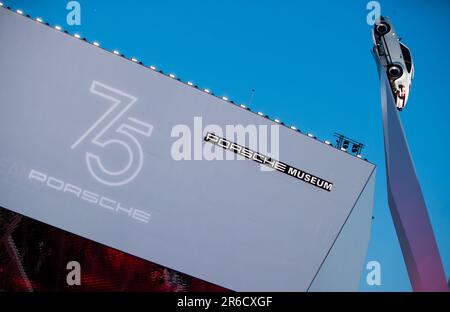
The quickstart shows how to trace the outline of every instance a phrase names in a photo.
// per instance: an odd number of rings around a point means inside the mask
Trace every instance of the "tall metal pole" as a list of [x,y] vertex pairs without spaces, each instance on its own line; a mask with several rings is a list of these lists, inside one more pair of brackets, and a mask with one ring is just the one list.
[[445,275],[439,252],[430,221],[421,189],[415,170],[405,134],[395,103],[386,74],[383,67],[378,69],[381,85],[381,94],[386,166],[388,199],[390,209],[413,291],[450,291]]

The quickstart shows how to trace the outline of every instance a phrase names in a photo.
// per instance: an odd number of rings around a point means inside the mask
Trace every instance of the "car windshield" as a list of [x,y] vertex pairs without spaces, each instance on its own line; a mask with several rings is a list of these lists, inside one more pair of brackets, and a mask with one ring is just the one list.
[[412,65],[412,61],[410,52],[408,48],[401,43],[400,44],[400,45],[403,56],[408,73],[412,72],[411,71]]

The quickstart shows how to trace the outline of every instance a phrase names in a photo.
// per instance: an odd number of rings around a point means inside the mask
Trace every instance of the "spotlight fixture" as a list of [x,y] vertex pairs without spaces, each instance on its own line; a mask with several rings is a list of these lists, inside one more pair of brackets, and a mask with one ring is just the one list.
[[360,145],[359,144],[355,144],[355,142],[352,146],[352,153],[358,153]]
[[[333,134],[336,138],[336,143],[335,147],[343,151],[348,151],[350,152],[359,158],[361,158],[361,152],[364,146],[363,144],[359,142],[344,136],[344,135],[337,133]],[[349,150],[349,148],[351,144],[351,148]]]
[[342,144],[342,146],[345,150],[346,149],[349,147],[349,143],[350,143],[348,140],[344,140]]

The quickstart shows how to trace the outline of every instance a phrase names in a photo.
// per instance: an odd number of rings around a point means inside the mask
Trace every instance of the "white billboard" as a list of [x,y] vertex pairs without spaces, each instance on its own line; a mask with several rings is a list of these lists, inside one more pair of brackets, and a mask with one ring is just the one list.
[[[0,9],[0,206],[117,249],[233,290],[324,290],[322,280],[342,280],[336,285],[342,289],[357,287],[369,236],[375,166],[237,105],[103,49],[6,9]],[[332,268],[345,255],[348,259],[336,269]]]

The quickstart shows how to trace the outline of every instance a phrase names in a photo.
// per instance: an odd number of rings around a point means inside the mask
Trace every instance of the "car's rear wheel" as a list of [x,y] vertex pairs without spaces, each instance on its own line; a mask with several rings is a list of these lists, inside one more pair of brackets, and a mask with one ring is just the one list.
[[388,69],[388,74],[390,78],[395,79],[396,79],[402,76],[403,72],[402,68],[400,66],[396,65],[391,65]]
[[384,35],[388,33],[390,31],[391,27],[387,24],[383,22],[379,23],[381,24],[376,25],[375,30],[378,35]]

